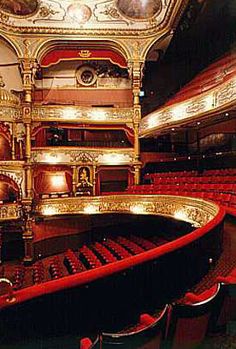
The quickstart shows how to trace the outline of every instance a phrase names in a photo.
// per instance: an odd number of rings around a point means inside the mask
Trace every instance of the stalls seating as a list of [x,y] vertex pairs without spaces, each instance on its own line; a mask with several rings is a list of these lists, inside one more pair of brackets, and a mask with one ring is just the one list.
[[78,348],[83,349],[98,349],[102,348],[101,343],[100,336],[97,336],[95,340],[91,340],[90,338],[86,337],[81,339],[80,342],[80,347]]
[[174,303],[172,307],[169,325],[167,332],[167,349],[193,349],[199,347],[203,341],[207,333],[212,331],[212,330],[216,324],[223,301],[225,292],[220,283],[215,285],[215,286],[199,295],[187,294],[187,302],[186,300],[180,303]]
[[168,317],[169,307],[170,306],[166,305],[157,318],[153,317],[148,314],[142,314],[140,317],[139,322],[132,330],[128,330],[117,333],[102,333],[102,349],[108,349],[116,347],[122,349],[157,349],[161,348],[162,340],[163,340]]

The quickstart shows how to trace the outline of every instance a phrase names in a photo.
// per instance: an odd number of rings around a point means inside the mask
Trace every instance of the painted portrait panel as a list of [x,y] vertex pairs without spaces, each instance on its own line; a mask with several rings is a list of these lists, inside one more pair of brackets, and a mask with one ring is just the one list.
[[33,13],[37,10],[38,6],[38,1],[36,0],[0,0],[0,10],[8,13],[13,15],[20,16],[25,16],[29,15]]
[[159,0],[145,0],[147,1],[139,0],[117,0],[117,7],[122,14],[130,18],[138,20],[141,20],[150,18],[160,12],[161,8],[161,1]]
[[78,177],[78,183],[77,187],[80,188],[86,188],[93,187],[92,181],[90,168],[82,166],[82,167],[79,168]]

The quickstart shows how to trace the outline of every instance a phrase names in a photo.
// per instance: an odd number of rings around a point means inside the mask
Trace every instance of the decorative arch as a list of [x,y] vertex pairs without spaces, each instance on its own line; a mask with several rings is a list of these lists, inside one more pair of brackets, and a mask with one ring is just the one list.
[[15,54],[16,54],[17,58],[22,57],[23,55],[22,51],[18,43],[11,38],[10,38],[6,35],[4,33],[4,37],[1,33],[0,35],[0,41],[2,40],[4,42],[8,45],[10,49],[12,49]]
[[0,181],[1,183],[1,178],[6,180],[9,185],[11,185],[18,193],[18,199],[22,199],[23,193],[23,172],[6,170],[1,170],[0,168]]
[[173,37],[174,33],[173,29],[157,39],[156,38],[147,45],[146,46],[144,52],[143,50],[143,55],[145,62],[148,58],[148,55],[150,55],[152,51],[157,51],[160,53],[161,53],[157,60],[159,60],[164,53],[168,47]]
[[18,201],[21,197],[21,192],[20,188],[16,182],[9,176],[1,173],[2,171],[0,173],[0,202],[13,202]]
[[10,160],[11,158],[11,142],[12,144],[11,137],[11,132],[10,127],[8,124],[1,122],[0,123],[0,160]]
[[[40,63],[46,54],[61,47],[65,50],[65,45],[67,45],[68,49],[77,49],[78,51],[101,50],[101,51],[105,49],[115,53],[116,55],[120,55],[121,58],[127,63],[130,58],[130,54],[128,48],[123,44],[119,42],[107,40],[102,42],[99,42],[95,40],[91,41],[85,40],[71,40],[69,44],[67,41],[66,43],[64,39],[59,39],[55,40],[50,39],[43,42],[37,49],[34,54],[39,63]],[[86,59],[86,57],[83,58]]]

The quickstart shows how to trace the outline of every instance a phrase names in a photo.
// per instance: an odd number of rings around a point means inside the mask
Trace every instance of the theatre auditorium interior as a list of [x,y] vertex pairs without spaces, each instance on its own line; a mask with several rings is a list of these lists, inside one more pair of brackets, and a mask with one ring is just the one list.
[[0,0],[0,349],[236,349],[236,0]]

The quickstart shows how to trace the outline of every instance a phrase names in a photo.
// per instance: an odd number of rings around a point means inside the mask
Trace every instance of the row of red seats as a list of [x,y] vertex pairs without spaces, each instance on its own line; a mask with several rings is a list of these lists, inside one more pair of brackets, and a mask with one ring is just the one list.
[[70,249],[68,249],[65,254],[64,261],[65,266],[66,266],[70,274],[73,274],[81,272],[86,270],[85,266],[83,264],[77,257],[74,252]]
[[132,255],[128,250],[123,247],[118,243],[112,240],[112,239],[108,239],[103,242],[108,248],[110,248],[112,252],[113,252],[121,258],[121,259],[126,258],[132,256]]
[[80,349],[85,349],[100,348],[108,349],[118,346],[123,349],[130,348],[130,349],[141,348],[152,348],[159,349],[167,346],[171,349],[181,349],[186,348],[191,349],[202,347],[205,338],[213,333],[221,332],[230,321],[235,321],[236,317],[236,268],[228,276],[224,277],[219,276],[215,281],[213,286],[198,294],[187,292],[181,300],[165,306],[158,315],[154,317],[148,314],[142,314],[139,319],[138,323],[130,327],[114,333],[103,332],[93,341],[88,338],[83,338],[80,342]]
[[50,263],[49,271],[51,275],[52,279],[57,279],[62,277],[63,275],[62,267],[60,263],[60,261],[58,256],[55,256],[51,262]]
[[155,177],[151,180],[154,185],[165,184],[179,184],[186,183],[191,184],[189,183],[195,184],[193,183],[211,184],[215,183],[219,184],[230,183],[234,184],[236,182],[236,178],[235,174],[230,176],[207,176],[187,177],[182,176],[176,177]]
[[217,169],[209,170],[205,170],[203,173],[204,176],[227,176],[236,175],[236,169],[234,168],[229,168],[225,169]]
[[133,241],[137,244],[141,246],[144,250],[147,250],[155,248],[156,246],[152,241],[142,238],[143,237],[131,235],[130,237],[131,241]]
[[105,262],[105,263],[109,263],[116,262],[118,259],[102,244],[98,242],[97,242],[92,245],[92,246],[95,251],[100,255]]
[[83,258],[81,257],[83,256],[88,264],[89,267],[93,269],[102,266],[102,264],[101,262],[91,249],[85,245],[79,250],[79,258]]
[[182,171],[170,172],[154,173],[148,174],[150,173],[146,173],[144,176],[145,179],[151,179],[155,177],[159,177],[164,178],[168,177],[168,178],[181,176],[190,177],[196,176],[198,175],[197,171],[193,171],[195,170],[191,171]]
[[156,192],[161,191],[159,192],[166,191],[207,191],[211,192],[232,193],[232,194],[236,193],[236,183],[234,184],[204,184],[200,183],[196,184],[185,183],[181,184],[180,183],[176,184],[158,184],[160,185],[152,184],[147,184],[135,186],[131,186],[126,190],[130,193],[141,193],[143,194],[154,191]]
[[126,248],[131,251],[132,254],[138,254],[144,252],[144,249],[142,248],[134,242],[124,237],[121,237],[121,236],[117,238],[117,242],[124,246]]
[[42,261],[37,261],[33,266],[33,283],[36,284],[42,283],[44,280],[45,275],[45,271]]

